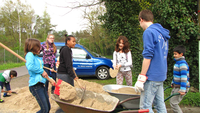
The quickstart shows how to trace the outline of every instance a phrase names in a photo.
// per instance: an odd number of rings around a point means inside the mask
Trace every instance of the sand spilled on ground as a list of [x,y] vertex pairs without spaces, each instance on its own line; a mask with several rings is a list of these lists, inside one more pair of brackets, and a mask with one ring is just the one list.
[[[3,97],[1,98],[5,101],[4,103],[0,103],[0,112],[3,113],[33,113],[37,112],[40,108],[36,100],[32,95],[29,90],[29,88],[28,86],[18,89],[13,90],[17,92],[17,94],[12,94],[12,96],[8,97]],[[86,89],[90,91],[92,91],[98,93],[107,94],[108,96],[108,93],[103,90],[102,85],[92,82],[91,82],[84,80],[80,79],[80,81],[81,85],[85,86],[86,84]],[[50,97],[51,108],[50,113],[55,113],[56,111],[59,107],[57,103],[53,100]],[[73,83],[75,83],[75,87],[79,88],[76,82]],[[50,86],[49,84],[49,92],[50,90],[51,84]]]

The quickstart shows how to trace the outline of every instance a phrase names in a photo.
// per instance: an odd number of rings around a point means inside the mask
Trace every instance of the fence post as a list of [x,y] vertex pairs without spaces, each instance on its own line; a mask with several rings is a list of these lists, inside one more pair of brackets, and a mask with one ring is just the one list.
[[5,48],[4,50],[4,64],[5,62]]
[[[18,56],[17,58],[17,64],[18,62]],[[17,49],[17,54],[19,54],[18,51]]]

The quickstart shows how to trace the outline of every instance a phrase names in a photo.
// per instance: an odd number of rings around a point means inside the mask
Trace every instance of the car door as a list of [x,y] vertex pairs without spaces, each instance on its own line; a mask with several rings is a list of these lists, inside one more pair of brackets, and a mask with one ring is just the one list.
[[94,65],[93,61],[87,52],[81,48],[75,47],[76,48],[72,48],[73,64],[73,66],[75,71],[78,76],[83,75],[92,75],[96,72],[92,69],[94,68],[93,63]]

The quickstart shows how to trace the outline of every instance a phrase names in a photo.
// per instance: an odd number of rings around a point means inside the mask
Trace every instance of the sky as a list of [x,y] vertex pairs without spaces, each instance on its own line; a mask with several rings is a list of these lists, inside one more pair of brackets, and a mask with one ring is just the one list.
[[[77,2],[83,3],[83,2],[87,1],[87,2],[91,0],[21,0],[21,2],[31,5],[35,12],[35,14],[42,16],[46,8],[47,13],[50,15],[51,19],[51,24],[56,25],[58,26],[54,29],[57,31],[59,31],[66,30],[70,35],[73,31],[74,32],[86,29],[85,23],[86,25],[87,21],[83,19],[83,8],[75,9],[71,10],[70,8],[64,8],[62,7],[70,6],[72,7],[78,5]],[[4,2],[7,0],[0,0],[0,3]],[[12,0],[14,1],[16,0]]]

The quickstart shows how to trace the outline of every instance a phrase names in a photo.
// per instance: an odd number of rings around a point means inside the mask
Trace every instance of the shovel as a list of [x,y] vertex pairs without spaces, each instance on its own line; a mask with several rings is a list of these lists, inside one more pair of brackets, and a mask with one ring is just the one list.
[[115,78],[117,75],[119,71],[120,70],[110,68],[110,76],[113,78]]
[[83,91],[83,93],[81,97],[81,99],[79,103],[80,105],[82,103],[84,98],[86,88],[86,84],[85,87],[82,91]]
[[[13,94],[17,94],[17,92],[13,91],[11,93]],[[8,93],[10,93],[8,91],[2,91]]]

